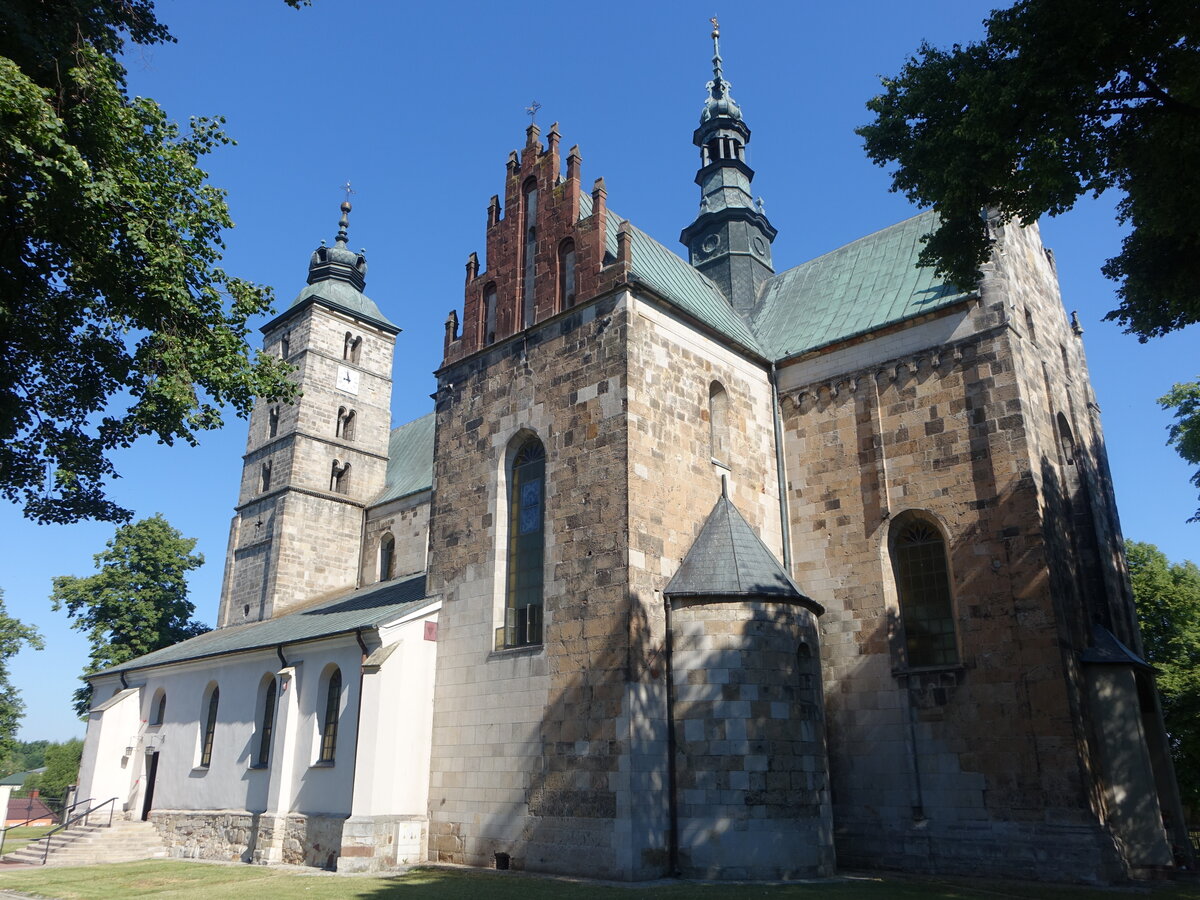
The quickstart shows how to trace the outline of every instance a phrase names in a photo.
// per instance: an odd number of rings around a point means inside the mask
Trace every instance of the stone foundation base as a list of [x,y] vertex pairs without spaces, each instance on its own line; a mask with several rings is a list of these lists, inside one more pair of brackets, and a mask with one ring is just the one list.
[[336,867],[342,841],[343,817],[291,815],[280,817],[234,810],[153,810],[150,817],[173,857],[303,865],[332,869]]
[[415,864],[427,860],[428,820],[423,816],[389,816],[359,817],[353,816],[343,822],[340,854],[337,861],[337,872],[344,873],[377,872]]
[[987,822],[957,822],[951,828],[926,822],[913,824],[905,829],[884,826],[856,827],[840,826],[834,834],[838,867],[849,869],[887,869],[918,873],[958,874],[1088,883],[1113,883],[1129,877],[1111,836],[1099,825],[1051,825],[1039,823]]

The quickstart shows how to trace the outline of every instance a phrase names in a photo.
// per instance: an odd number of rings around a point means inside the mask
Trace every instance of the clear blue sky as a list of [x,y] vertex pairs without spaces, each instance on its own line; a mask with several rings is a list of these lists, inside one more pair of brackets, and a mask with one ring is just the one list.
[[[157,98],[175,119],[222,114],[238,146],[225,148],[203,163],[215,184],[227,189],[236,229],[227,235],[227,270],[275,286],[280,309],[301,290],[311,249],[335,233],[341,182],[355,187],[349,242],[368,251],[367,292],[399,326],[393,412],[397,425],[429,411],[447,312],[462,305],[463,266],[470,251],[482,252],[488,197],[502,192],[506,153],[522,144],[529,101],[540,101],[539,125],[559,121],[564,147],[581,146],[585,184],[605,176],[610,207],[671,247],[698,210],[697,153],[690,141],[711,72],[708,16],[721,14],[724,69],[753,133],[747,155],[778,236],[773,249],[777,267],[785,269],[912,214],[904,198],[888,192],[888,175],[868,162],[852,129],[867,119],[864,103],[924,39],[941,46],[976,39],[991,4],[960,0],[748,3],[622,2],[596,4],[332,2],[295,12],[274,0],[160,3],[158,12],[180,40],[177,45],[131,49],[128,60],[133,92]],[[1167,417],[1153,402],[1174,383],[1196,377],[1195,329],[1144,346],[1101,319],[1115,304],[1112,285],[1098,271],[1121,242],[1108,197],[1042,224],[1044,240],[1056,253],[1066,307],[1078,310],[1106,434],[1125,535],[1157,544],[1172,560],[1199,559],[1200,525],[1184,524],[1198,502],[1187,467],[1165,444]],[[87,645],[47,600],[54,574],[86,575],[113,529],[111,525],[33,526],[5,505],[0,508],[0,581],[10,613],[43,629],[46,651],[24,652],[10,664],[28,707],[20,737],[60,740],[84,732],[69,707]],[[141,517],[159,512],[197,544],[207,561],[190,579],[199,618],[214,622],[246,434],[244,421],[233,419],[196,449],[147,444],[120,455],[113,496]]]

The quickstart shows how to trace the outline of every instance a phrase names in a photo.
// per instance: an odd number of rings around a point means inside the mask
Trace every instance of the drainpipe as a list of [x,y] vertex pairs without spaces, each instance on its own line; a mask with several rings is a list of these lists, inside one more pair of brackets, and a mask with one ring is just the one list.
[[673,650],[671,615],[671,599],[664,595],[665,626],[665,664],[667,739],[668,795],[669,830],[668,835],[668,877],[679,877],[679,840],[676,757],[676,745],[674,711],[674,688],[672,654]]
[[790,541],[790,530],[785,467],[782,438],[782,428],[776,363],[772,361],[769,374],[772,396],[772,410],[781,525],[782,555],[783,566],[788,575],[792,576]]
[[369,655],[368,649],[362,637],[362,628],[356,628],[355,637],[361,650],[356,708],[355,740],[351,765],[351,783],[350,787],[351,807],[350,815],[355,815],[354,804],[354,790],[358,772],[358,754],[360,738],[362,715],[364,678],[364,665]]

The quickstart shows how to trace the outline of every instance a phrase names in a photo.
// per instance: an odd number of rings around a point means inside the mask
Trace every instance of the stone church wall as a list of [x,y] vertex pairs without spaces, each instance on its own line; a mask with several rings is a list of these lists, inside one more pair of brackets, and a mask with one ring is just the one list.
[[[1060,624],[1049,579],[1038,487],[1032,468],[1026,411],[1003,300],[986,294],[958,319],[956,342],[889,359],[868,341],[856,349],[864,367],[790,391],[783,406],[795,577],[828,610],[822,621],[831,767],[839,864],[971,872],[976,869],[1087,878],[1113,864],[1112,845],[1097,822],[1079,764],[1081,732],[1060,642]],[[898,651],[899,611],[888,549],[889,522],[904,510],[921,510],[938,523],[947,543],[960,665],[920,671],[906,669]]]
[[156,810],[149,816],[172,856],[179,858],[252,862],[257,846],[276,840],[282,844],[281,863],[332,869],[336,867],[341,845],[344,817],[291,815],[281,818],[236,810],[180,811]]
[[428,531],[431,500],[430,492],[426,491],[410,497],[402,498],[372,509],[367,513],[360,565],[360,581],[364,586],[380,581],[380,543],[384,535],[390,533],[394,541],[393,578],[425,571],[428,555]]
[[[430,859],[490,866],[496,853],[508,854],[512,867],[626,878],[643,870],[629,858],[628,837],[621,834],[616,811],[633,803],[622,763],[628,740],[619,730],[629,649],[624,563],[626,454],[624,418],[626,307],[611,297],[564,314],[439,372],[434,503],[431,513],[431,540],[440,550],[430,559],[429,592],[441,596],[430,793]],[[508,450],[521,433],[535,433],[546,449],[544,635],[541,646],[496,651],[495,629],[503,623]]]

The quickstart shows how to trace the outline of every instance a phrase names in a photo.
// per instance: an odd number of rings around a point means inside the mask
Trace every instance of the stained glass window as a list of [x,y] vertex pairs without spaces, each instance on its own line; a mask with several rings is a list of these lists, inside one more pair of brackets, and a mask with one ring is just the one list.
[[540,644],[542,640],[542,606],[543,600],[545,451],[540,441],[531,438],[520,448],[513,462],[510,502],[510,521],[506,616],[504,630],[504,646],[511,647]]

